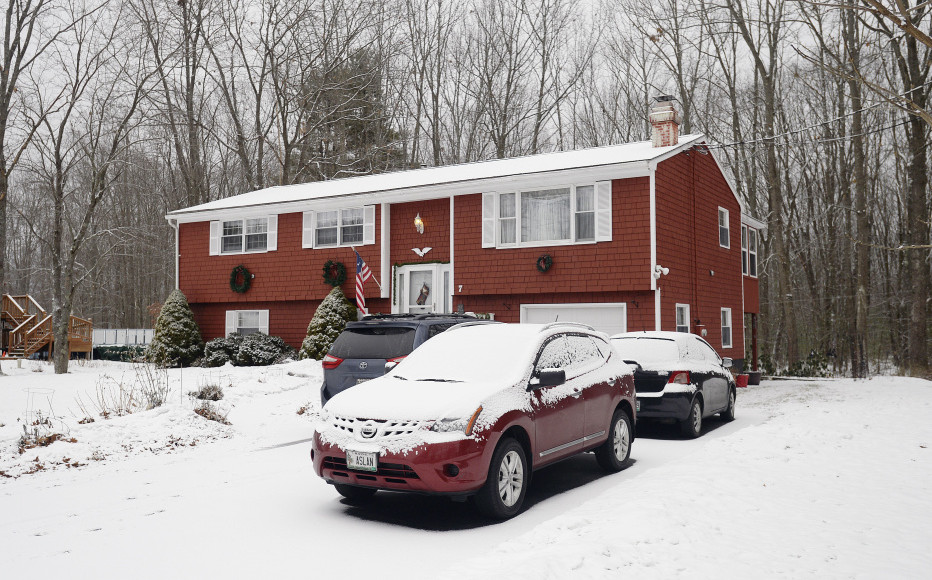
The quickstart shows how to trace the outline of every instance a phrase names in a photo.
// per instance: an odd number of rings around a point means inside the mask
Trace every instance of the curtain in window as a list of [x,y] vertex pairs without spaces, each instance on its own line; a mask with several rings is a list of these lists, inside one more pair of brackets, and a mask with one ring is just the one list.
[[567,240],[570,236],[570,192],[567,188],[529,192],[521,192],[521,229],[523,242],[563,240]]

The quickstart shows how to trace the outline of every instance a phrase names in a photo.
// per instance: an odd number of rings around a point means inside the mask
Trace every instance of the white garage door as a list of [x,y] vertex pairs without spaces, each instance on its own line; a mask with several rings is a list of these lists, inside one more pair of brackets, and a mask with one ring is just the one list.
[[520,321],[526,323],[574,322],[585,324],[610,335],[627,331],[626,318],[626,303],[588,303],[586,304],[521,304]]

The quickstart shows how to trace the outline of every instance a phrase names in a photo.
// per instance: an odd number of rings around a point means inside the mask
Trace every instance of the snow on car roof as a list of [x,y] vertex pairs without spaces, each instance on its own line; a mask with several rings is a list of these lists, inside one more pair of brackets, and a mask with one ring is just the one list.
[[569,151],[564,151],[504,159],[499,159],[322,181],[270,187],[170,212],[168,216],[174,218],[188,214],[334,198],[338,197],[399,191],[414,191],[420,188],[434,188],[439,185],[477,183],[476,190],[469,193],[479,193],[484,190],[477,185],[483,180],[575,169],[650,161],[691,146],[705,137],[700,134],[680,136],[678,145],[666,147],[653,147],[651,141],[645,141]]

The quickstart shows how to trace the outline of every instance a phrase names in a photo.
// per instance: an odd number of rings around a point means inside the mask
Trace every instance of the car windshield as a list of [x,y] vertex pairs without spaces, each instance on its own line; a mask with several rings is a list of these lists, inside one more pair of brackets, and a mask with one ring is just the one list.
[[529,371],[534,356],[540,344],[539,339],[517,325],[482,325],[445,332],[426,342],[400,363],[390,374],[396,378],[417,381],[486,383],[491,382],[516,383]]
[[342,359],[389,359],[410,354],[414,347],[415,329],[410,327],[372,326],[371,327],[347,328],[339,336],[330,349],[329,354]]
[[671,339],[648,337],[624,337],[620,338],[613,338],[611,341],[623,360],[634,361],[642,365],[648,363],[679,360],[679,349],[677,343]]

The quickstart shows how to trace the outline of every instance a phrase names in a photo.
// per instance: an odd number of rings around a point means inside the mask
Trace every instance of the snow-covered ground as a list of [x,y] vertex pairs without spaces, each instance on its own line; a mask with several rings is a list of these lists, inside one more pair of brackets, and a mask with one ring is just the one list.
[[[737,420],[728,424],[708,419],[704,436],[694,441],[680,440],[671,428],[641,428],[627,471],[604,476],[591,455],[577,457],[536,473],[523,514],[508,522],[491,524],[479,518],[468,505],[430,497],[382,493],[366,508],[349,506],[312,472],[308,453],[321,373],[319,363],[304,361],[271,367],[170,370],[170,392],[165,406],[105,420],[96,415],[101,399],[139,390],[147,375],[125,363],[74,364],[70,374],[56,377],[48,365],[28,361],[21,370],[6,361],[0,383],[0,548],[2,577],[153,578],[357,577],[614,578],[724,577],[926,578],[932,568],[932,382],[890,377],[867,380],[772,381],[739,392]],[[68,440],[18,453],[23,421],[33,422],[41,411]],[[198,417],[187,392],[207,384],[224,385],[225,398],[216,404],[232,424],[227,426]]]

